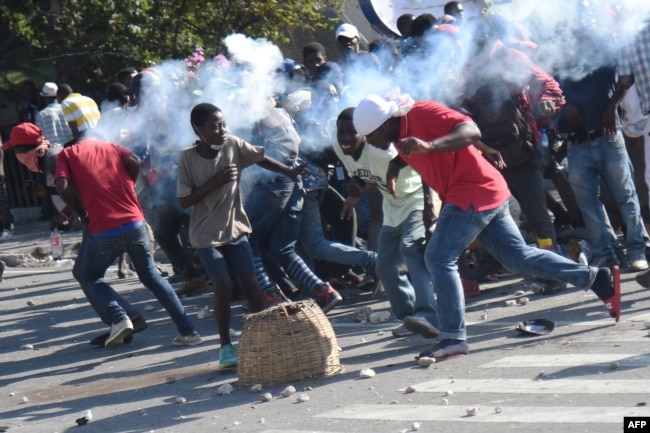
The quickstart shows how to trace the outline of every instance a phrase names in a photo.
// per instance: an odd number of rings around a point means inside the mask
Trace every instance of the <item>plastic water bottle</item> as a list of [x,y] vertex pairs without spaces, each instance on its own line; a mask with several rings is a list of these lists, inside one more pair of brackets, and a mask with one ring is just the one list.
[[63,243],[62,236],[60,232],[56,230],[52,231],[50,236],[50,240],[52,255],[53,259],[59,259],[63,257]]

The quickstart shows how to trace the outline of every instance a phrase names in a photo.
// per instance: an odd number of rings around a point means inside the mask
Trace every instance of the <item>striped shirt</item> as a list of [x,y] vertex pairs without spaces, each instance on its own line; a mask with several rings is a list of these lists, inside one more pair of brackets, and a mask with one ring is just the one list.
[[54,102],[45,107],[45,108],[37,113],[35,120],[35,124],[40,128],[41,128],[46,139],[52,143],[64,144],[72,140],[72,133],[63,114],[60,104]]
[[65,120],[69,123],[73,122],[76,123],[78,131],[82,132],[96,127],[100,118],[100,112],[98,107],[94,100],[90,98],[77,93],[72,93],[62,101],[61,105]]
[[636,36],[633,42],[624,52],[619,64],[618,75],[634,75],[636,87],[640,98],[641,106],[643,113],[650,113],[650,21],[644,27]]

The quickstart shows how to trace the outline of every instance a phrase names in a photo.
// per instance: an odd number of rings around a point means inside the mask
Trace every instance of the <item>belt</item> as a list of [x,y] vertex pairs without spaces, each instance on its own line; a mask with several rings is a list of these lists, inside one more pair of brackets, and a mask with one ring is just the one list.
[[594,140],[601,137],[604,135],[601,130],[592,130],[587,132],[573,133],[569,134],[568,137],[569,140],[576,144]]

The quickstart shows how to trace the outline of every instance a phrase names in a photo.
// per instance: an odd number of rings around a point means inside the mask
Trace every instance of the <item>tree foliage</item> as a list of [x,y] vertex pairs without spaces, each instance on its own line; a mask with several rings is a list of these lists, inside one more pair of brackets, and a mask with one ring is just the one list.
[[[0,5],[0,26],[31,47],[35,57],[34,62],[53,62],[60,78],[69,82],[83,85],[102,77],[114,77],[115,72],[125,66],[141,67],[159,62],[163,59],[181,58],[192,52],[196,45],[205,46],[207,56],[222,52],[222,39],[230,33],[242,33],[255,38],[262,37],[275,42],[287,41],[287,30],[298,28],[308,31],[320,28],[332,28],[333,22],[332,15],[342,9],[343,0],[84,0],[4,0]],[[7,53],[0,51],[0,64]]]

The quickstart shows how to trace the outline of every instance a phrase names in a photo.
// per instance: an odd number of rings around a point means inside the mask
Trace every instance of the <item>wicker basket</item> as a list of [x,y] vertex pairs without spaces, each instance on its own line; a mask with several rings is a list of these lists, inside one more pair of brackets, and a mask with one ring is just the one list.
[[248,316],[245,320],[240,342],[238,366],[239,382],[240,386],[249,386],[255,384],[270,385],[297,382],[325,377],[337,373],[341,370],[338,345],[332,326],[318,305],[312,299],[293,303],[282,304]]

